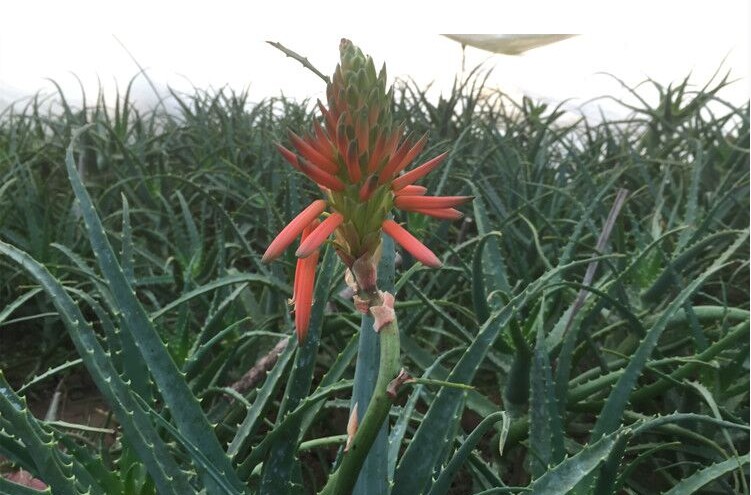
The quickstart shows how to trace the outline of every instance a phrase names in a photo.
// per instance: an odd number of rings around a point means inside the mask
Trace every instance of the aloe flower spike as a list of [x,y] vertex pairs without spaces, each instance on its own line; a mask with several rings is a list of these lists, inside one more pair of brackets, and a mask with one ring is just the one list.
[[393,92],[388,89],[385,70],[377,72],[372,60],[348,40],[342,40],[340,47],[340,61],[326,89],[327,103],[317,102],[322,118],[315,122],[309,132],[296,133],[290,129],[287,137],[292,146],[276,145],[285,160],[319,186],[324,198],[315,202],[298,215],[273,241],[262,258],[265,263],[274,259],[306,230],[296,254],[298,258],[294,285],[295,319],[298,337],[302,339],[306,334],[309,317],[315,266],[320,246],[330,238],[334,249],[351,273],[356,294],[367,299],[378,298],[377,269],[381,255],[381,230],[390,236],[416,259],[427,266],[440,268],[441,262],[429,249],[397,223],[388,219],[393,208],[445,220],[455,220],[463,216],[456,207],[472,200],[467,196],[434,197],[426,195],[427,188],[413,184],[439,166],[448,154],[443,153],[408,171],[410,164],[421,155],[427,143],[427,135],[415,140],[405,132],[405,125],[394,122],[392,114]]

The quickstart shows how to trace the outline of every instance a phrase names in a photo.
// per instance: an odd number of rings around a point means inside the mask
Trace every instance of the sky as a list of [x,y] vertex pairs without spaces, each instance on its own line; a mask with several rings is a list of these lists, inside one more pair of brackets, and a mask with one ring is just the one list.
[[[299,99],[324,97],[324,84],[318,77],[265,42],[275,40],[307,57],[323,73],[330,74],[337,63],[339,38],[348,36],[379,64],[386,62],[391,78],[411,78],[422,88],[432,83],[431,96],[448,92],[455,77],[480,64],[492,73],[487,84],[516,97],[524,95],[596,118],[601,112],[611,118],[624,117],[628,110],[612,100],[594,98],[608,94],[623,100],[628,94],[613,75],[631,87],[649,77],[665,85],[690,75],[695,88],[705,84],[718,69],[737,80],[720,95],[737,105],[749,100],[749,19],[747,0],[704,2],[602,2],[575,9],[582,2],[571,2],[569,11],[552,4],[526,3],[528,10],[504,8],[477,10],[475,0],[443,4],[417,1],[409,5],[381,0],[358,10],[353,7],[326,10],[327,2],[309,3],[278,1],[264,8],[241,2],[153,2],[16,2],[5,7],[0,35],[0,107],[38,91],[51,94],[55,80],[74,104],[80,102],[79,79],[90,99],[101,89],[109,101],[135,77],[134,95],[142,109],[153,105],[157,97],[137,66],[143,67],[162,95],[168,86],[178,91],[227,87],[248,91],[252,102],[280,94]],[[547,33],[581,33],[577,36],[515,56],[500,55],[461,45],[438,32]],[[648,100],[655,93],[643,88]]]

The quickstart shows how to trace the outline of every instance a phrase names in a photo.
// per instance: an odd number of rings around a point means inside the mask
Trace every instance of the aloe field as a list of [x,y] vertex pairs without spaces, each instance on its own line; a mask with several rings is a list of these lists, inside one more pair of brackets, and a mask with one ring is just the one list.
[[452,92],[435,99],[411,81],[390,81],[384,67],[344,39],[336,71],[317,69],[281,45],[278,62],[316,71],[327,90],[324,102],[262,99],[228,89],[171,95],[179,111],[137,109],[126,87],[115,100],[85,94],[83,106],[69,105],[63,92],[18,103],[0,116],[0,495],[222,495],[227,494],[488,495],[749,494],[749,104],[737,108],[722,99],[728,77],[662,85],[650,80],[631,90],[630,119],[597,123],[569,119],[564,110],[486,87],[482,67],[457,78]]

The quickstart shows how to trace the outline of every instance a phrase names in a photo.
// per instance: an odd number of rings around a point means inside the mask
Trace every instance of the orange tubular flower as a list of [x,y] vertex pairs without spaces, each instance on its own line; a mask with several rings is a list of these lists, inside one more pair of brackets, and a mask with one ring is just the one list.
[[392,220],[385,220],[382,225],[383,231],[403,247],[419,261],[428,266],[435,268],[440,268],[442,264],[435,254],[431,251],[423,244],[397,223]]
[[[298,259],[296,268],[293,294],[293,298],[295,318],[296,334],[299,342],[303,342],[307,334],[313,297],[313,292],[315,280],[316,267],[318,260],[319,252],[316,248],[308,257]],[[301,240],[302,238],[302,244],[319,225],[318,220],[314,220],[303,230]]]
[[268,247],[262,258],[262,262],[267,263],[278,257],[294,240],[307,227],[321,215],[327,206],[325,200],[316,200],[293,219],[277,236]]
[[[341,59],[327,88],[327,108],[319,100],[318,107],[323,117],[321,122],[314,122],[312,132],[299,134],[289,131],[290,149],[277,143],[277,148],[286,160],[320,187],[326,199],[316,201],[301,212],[272,242],[263,257],[265,263],[277,258],[301,233],[303,238],[296,252],[298,259],[294,287],[295,322],[299,339],[303,339],[307,331],[319,247],[333,234],[334,248],[353,275],[360,295],[373,295],[376,291],[374,275],[380,258],[381,230],[390,236],[417,260],[430,267],[440,267],[441,263],[435,254],[397,223],[387,218],[393,207],[445,220],[455,220],[462,217],[462,213],[454,208],[473,199],[465,196],[426,197],[427,189],[415,183],[440,165],[448,153],[443,153],[405,172],[427,145],[427,135],[415,140],[405,136],[403,125],[395,125],[391,114],[392,92],[387,88],[385,67],[377,72],[371,58],[366,56],[348,40],[342,40],[340,47]],[[328,213],[323,221],[318,221],[327,208]]]

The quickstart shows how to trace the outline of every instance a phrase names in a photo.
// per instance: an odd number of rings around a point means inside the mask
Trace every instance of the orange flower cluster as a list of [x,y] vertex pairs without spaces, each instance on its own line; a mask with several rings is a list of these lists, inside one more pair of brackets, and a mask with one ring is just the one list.
[[375,291],[375,273],[380,256],[381,230],[391,237],[417,260],[430,267],[440,267],[441,263],[435,254],[397,223],[387,217],[393,207],[441,219],[454,220],[463,216],[455,207],[472,200],[467,196],[426,197],[427,188],[414,184],[440,165],[448,154],[444,153],[406,172],[407,168],[422,151],[428,139],[424,135],[415,141],[404,135],[403,127],[394,127],[391,115],[392,92],[386,90],[385,67],[377,74],[371,58],[366,56],[348,40],[342,40],[340,47],[341,60],[327,89],[328,109],[320,101],[318,105],[323,117],[323,126],[316,121],[310,134],[301,137],[290,130],[289,137],[295,152],[281,145],[276,146],[289,163],[319,186],[325,198],[315,201],[296,216],[276,237],[262,256],[265,263],[277,258],[300,235],[301,242],[296,252],[298,258],[293,297],[298,339],[302,341],[307,334],[319,248],[333,233],[337,254],[352,272],[359,291],[370,294]]

